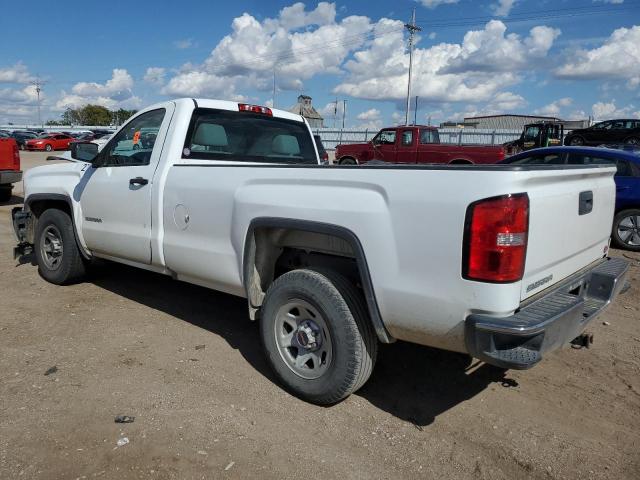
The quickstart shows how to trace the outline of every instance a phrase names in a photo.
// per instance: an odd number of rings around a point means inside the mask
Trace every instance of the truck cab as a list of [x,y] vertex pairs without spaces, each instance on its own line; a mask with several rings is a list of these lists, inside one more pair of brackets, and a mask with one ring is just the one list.
[[525,125],[522,133],[519,139],[504,144],[508,155],[513,155],[520,152],[543,147],[561,146],[564,138],[564,127],[562,123],[558,122],[538,122]]

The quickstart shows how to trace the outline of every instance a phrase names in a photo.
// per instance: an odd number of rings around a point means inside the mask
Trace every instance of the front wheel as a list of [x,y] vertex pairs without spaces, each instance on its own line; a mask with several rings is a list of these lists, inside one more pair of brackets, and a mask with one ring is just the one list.
[[613,243],[619,248],[635,251],[640,251],[640,209],[630,209],[619,212],[614,218],[612,235]]
[[582,146],[586,143],[585,142],[583,138],[579,136],[574,136],[576,137],[571,137],[569,140],[568,145],[573,146]]
[[53,149],[52,145],[51,144],[47,144],[45,147],[45,149],[47,152],[51,152]]
[[56,209],[48,209],[41,214],[37,223],[34,248],[40,274],[43,278],[51,283],[60,285],[73,283],[80,280],[85,274],[85,262],[78,248],[76,241],[70,216],[64,211]]
[[333,404],[345,398],[365,384],[371,374],[377,355],[377,338],[367,314],[363,296],[351,282],[335,272],[302,269],[289,272],[279,277],[269,288],[264,301],[260,324],[262,342],[268,362],[284,386],[294,394],[305,400],[318,404]]
[[640,137],[630,137],[625,140],[625,144],[630,145],[635,145],[633,146],[640,145]]

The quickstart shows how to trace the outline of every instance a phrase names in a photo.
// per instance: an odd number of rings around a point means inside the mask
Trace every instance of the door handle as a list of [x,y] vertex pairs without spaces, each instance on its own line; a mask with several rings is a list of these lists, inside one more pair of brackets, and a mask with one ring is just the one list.
[[131,185],[147,185],[149,180],[141,177],[130,178],[129,183]]

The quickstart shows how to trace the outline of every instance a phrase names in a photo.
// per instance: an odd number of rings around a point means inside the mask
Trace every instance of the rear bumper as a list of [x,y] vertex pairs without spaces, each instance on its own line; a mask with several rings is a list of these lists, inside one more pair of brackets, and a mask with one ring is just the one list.
[[4,171],[0,171],[0,185],[11,184],[20,182],[22,179],[22,171],[6,170]]
[[465,332],[465,340],[468,352],[473,356],[498,367],[514,369],[525,369],[530,368],[540,361],[543,355],[559,348],[580,335],[589,323],[611,303],[624,287],[629,266],[627,261],[619,258],[607,258],[569,278],[534,300],[527,303],[519,310],[511,316],[498,318],[480,314],[472,314],[466,319]]

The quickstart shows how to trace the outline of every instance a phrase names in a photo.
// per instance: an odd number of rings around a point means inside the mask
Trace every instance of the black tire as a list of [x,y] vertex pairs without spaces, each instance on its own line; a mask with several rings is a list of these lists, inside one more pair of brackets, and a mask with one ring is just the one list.
[[[86,273],[85,261],[80,252],[77,245],[70,216],[64,211],[57,209],[48,209],[41,214],[37,223],[34,248],[40,275],[48,282],[59,285],[71,284],[80,281]],[[46,251],[47,241],[44,236],[52,232],[60,237],[61,250],[56,265],[51,265],[52,261],[48,260]]]
[[47,144],[45,147],[45,149],[47,152],[51,152],[53,149],[52,145],[51,144]]
[[624,143],[628,145],[640,145],[640,137],[630,137],[626,139]]
[[358,164],[356,160],[354,158],[350,157],[344,157],[339,160],[339,165],[356,165]]
[[1,187],[0,185],[0,202],[7,202],[11,199],[12,195],[12,187],[11,185],[7,186],[2,185]]
[[570,137],[569,138],[567,142],[567,145],[572,146],[581,146],[585,145],[585,141],[583,137],[582,137],[578,135]]
[[[627,209],[616,214],[613,221],[612,238],[613,244],[618,248],[633,251],[640,251],[640,209]],[[626,236],[625,232],[630,232],[630,236]]]
[[[377,356],[378,340],[368,316],[363,296],[353,284],[341,275],[332,271],[300,269],[289,272],[276,279],[268,290],[263,305],[260,321],[261,338],[267,360],[278,378],[287,390],[304,400],[314,403],[325,405],[339,402],[364,385],[370,376]],[[313,379],[308,379],[298,375],[285,361],[276,340],[276,318],[282,307],[297,300],[301,300],[313,306],[323,318],[329,332],[332,349],[331,361],[322,375]]]

